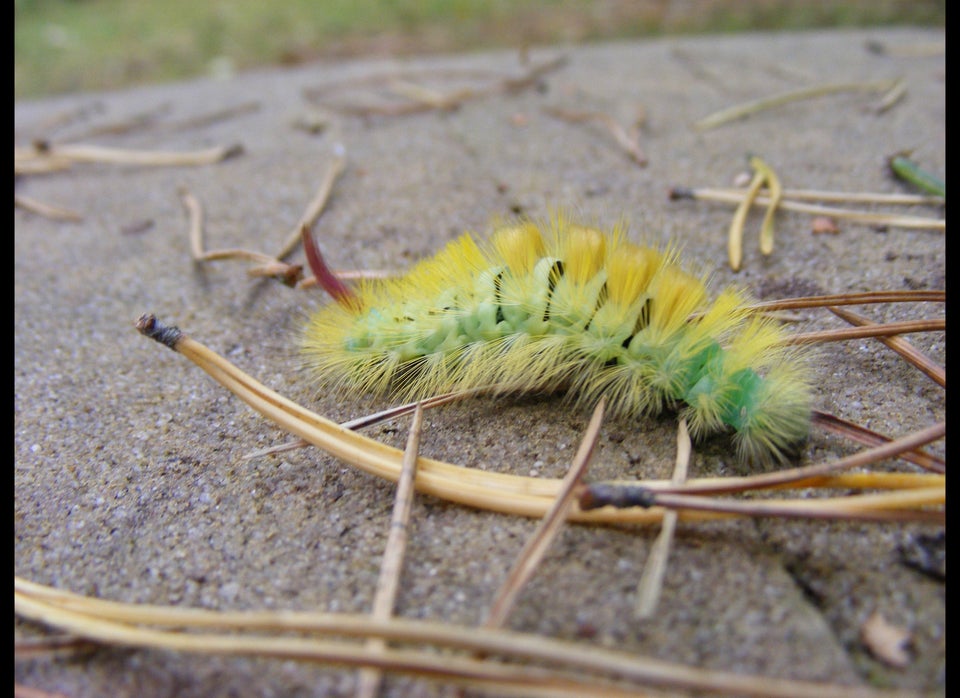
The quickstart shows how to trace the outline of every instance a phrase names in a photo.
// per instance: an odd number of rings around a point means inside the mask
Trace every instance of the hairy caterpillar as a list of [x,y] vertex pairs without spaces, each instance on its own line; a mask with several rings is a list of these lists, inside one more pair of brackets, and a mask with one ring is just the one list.
[[314,315],[303,332],[302,347],[306,362],[322,381],[364,392],[391,393],[406,399],[419,399],[435,393],[495,384],[504,391],[553,391],[565,388],[579,402],[591,402],[605,394],[613,412],[633,416],[680,408],[695,438],[732,429],[739,456],[745,460],[783,459],[785,451],[806,437],[810,416],[810,389],[799,350],[783,346],[784,332],[777,323],[748,312],[744,293],[729,288],[709,303],[704,279],[680,268],[676,252],[628,243],[621,229],[606,233],[558,218],[548,225],[525,222],[498,228],[486,243],[465,234],[400,278],[361,282],[354,292],[335,289],[337,300]]

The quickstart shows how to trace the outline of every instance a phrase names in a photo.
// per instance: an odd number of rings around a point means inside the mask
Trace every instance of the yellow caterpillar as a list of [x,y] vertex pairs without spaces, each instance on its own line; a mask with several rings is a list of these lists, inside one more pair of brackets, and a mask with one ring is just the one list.
[[710,303],[704,280],[680,268],[676,253],[632,244],[618,228],[609,234],[559,218],[547,225],[524,222],[499,228],[485,243],[465,234],[400,278],[361,282],[354,291],[316,275],[338,301],[316,312],[305,329],[301,343],[306,362],[322,382],[363,392],[390,393],[411,401],[441,392],[496,384],[503,391],[552,391],[562,389],[579,402],[593,402],[604,394],[613,412],[637,417],[676,407],[687,420],[695,438],[732,429],[738,453],[743,460],[783,459],[786,451],[806,437],[810,420],[810,390],[802,354],[783,345],[785,333],[777,323],[749,313],[743,293],[728,288]]

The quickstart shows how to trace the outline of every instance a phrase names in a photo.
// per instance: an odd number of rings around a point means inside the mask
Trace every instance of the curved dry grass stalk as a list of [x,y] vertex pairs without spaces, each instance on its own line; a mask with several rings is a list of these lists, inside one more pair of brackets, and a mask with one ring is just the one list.
[[[652,686],[678,690],[711,691],[750,696],[829,698],[876,698],[891,694],[860,688],[744,675],[699,668],[541,636],[497,629],[464,627],[428,621],[394,618],[381,621],[365,615],[286,611],[223,612],[155,605],[119,603],[82,596],[15,577],[15,610],[20,616],[69,631],[78,637],[121,646],[157,648],[207,654],[287,658],[359,667],[368,666],[426,677],[508,695],[633,695]],[[427,649],[390,649],[376,653],[356,641],[334,640],[329,636],[362,640],[377,638],[394,643],[429,645]],[[483,660],[436,651],[437,647],[486,656]],[[277,636],[281,632],[312,633],[322,638]],[[232,632],[205,632],[214,628]],[[163,630],[173,627],[187,630]]]
[[[391,481],[397,481],[402,465],[403,452],[354,432],[311,412],[262,385],[208,348],[183,334],[177,328],[162,326],[154,316],[144,315],[137,323],[139,331],[187,357],[247,404],[277,425],[342,460],[369,473]],[[416,482],[418,491],[449,501],[498,512],[531,517],[542,517],[551,506],[560,488],[560,481],[519,476],[472,469],[420,457]],[[600,523],[649,523],[661,520],[663,509],[644,510],[640,509],[618,510],[608,508],[585,512],[574,507],[570,514],[570,520]],[[934,428],[917,435],[901,439],[838,462],[847,467],[871,462],[878,454],[889,457],[942,437],[943,432]],[[791,474],[793,479],[783,480],[776,484],[791,482],[796,486],[807,478],[820,476],[839,468],[835,463],[827,463],[819,469],[806,468],[803,475]],[[732,515],[724,512],[683,511],[680,518],[684,520]],[[849,503],[859,496],[827,499],[840,515]],[[918,505],[914,500],[904,499],[900,505],[890,501],[884,505],[912,509]],[[943,498],[931,496],[927,504],[942,504]],[[945,492],[945,485],[935,480],[934,488]]]

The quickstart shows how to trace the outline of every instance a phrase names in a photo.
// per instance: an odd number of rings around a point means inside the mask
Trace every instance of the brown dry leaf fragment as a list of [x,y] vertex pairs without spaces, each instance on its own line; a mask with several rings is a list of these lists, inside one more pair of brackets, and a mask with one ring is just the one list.
[[868,649],[877,659],[886,664],[898,668],[907,667],[911,659],[908,649],[911,639],[911,633],[904,628],[890,624],[878,611],[874,611],[861,628],[861,639]]

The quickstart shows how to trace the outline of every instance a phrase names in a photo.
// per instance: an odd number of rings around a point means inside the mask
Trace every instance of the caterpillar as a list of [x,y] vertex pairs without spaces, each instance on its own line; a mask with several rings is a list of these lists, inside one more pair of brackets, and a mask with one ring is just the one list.
[[574,401],[591,403],[605,395],[610,411],[633,418],[678,409],[696,440],[721,432],[732,432],[737,454],[744,462],[780,461],[808,435],[811,387],[802,351],[783,345],[786,334],[780,324],[749,311],[747,294],[731,286],[709,301],[706,279],[682,268],[676,249],[641,246],[628,241],[622,226],[607,233],[557,216],[546,225],[527,220],[498,227],[486,241],[465,233],[434,256],[418,263],[402,278],[361,281],[353,291],[341,285],[331,289],[337,301],[313,314],[302,333],[301,348],[307,367],[325,384],[413,400],[441,392],[495,385],[499,391],[565,391]]

